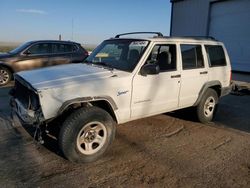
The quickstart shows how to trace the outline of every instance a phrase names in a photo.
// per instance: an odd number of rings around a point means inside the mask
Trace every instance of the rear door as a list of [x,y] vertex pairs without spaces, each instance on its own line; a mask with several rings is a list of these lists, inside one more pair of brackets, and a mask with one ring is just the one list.
[[51,53],[51,47],[49,43],[36,43],[34,44],[23,52],[21,53],[20,60],[16,62],[14,66],[15,69],[20,71],[23,70],[27,70],[44,67],[49,65],[49,57]]
[[181,87],[180,92],[179,107],[185,107],[192,106],[196,101],[201,90],[203,86],[208,80],[208,69],[207,64],[204,59],[205,55],[205,50],[203,46],[199,44],[180,44],[181,57],[182,61],[181,80]]
[[49,59],[50,64],[52,65],[67,64],[72,62],[72,46],[71,44],[61,43],[52,43],[52,54]]

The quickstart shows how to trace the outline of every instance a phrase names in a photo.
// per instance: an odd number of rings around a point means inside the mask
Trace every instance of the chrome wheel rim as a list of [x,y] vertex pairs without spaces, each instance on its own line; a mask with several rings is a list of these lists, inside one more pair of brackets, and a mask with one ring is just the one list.
[[10,76],[9,75],[7,71],[3,69],[0,69],[0,85],[4,84],[8,82]]
[[204,109],[204,114],[206,117],[210,117],[213,113],[216,103],[214,97],[210,96],[212,97],[207,98],[206,102],[205,100]]
[[78,149],[82,154],[89,155],[95,154],[97,152],[102,148],[105,143],[107,139],[107,130],[105,126],[100,122],[94,121],[96,122],[91,122],[83,126],[83,127],[80,131],[77,137],[77,147]]

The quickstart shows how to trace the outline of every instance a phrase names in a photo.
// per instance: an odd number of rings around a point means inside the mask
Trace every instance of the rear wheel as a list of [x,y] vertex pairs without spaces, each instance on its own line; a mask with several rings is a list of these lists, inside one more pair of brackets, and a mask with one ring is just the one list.
[[96,160],[101,157],[113,140],[115,135],[115,124],[111,116],[105,111],[97,107],[89,107],[87,108],[81,108],[72,113],[65,121],[60,131],[59,138],[59,144],[62,151],[66,158],[73,162],[91,162]]
[[217,106],[218,100],[218,96],[215,90],[209,88],[205,93],[200,102],[198,106],[197,107],[197,114],[199,121],[203,123],[207,123],[211,121],[213,119]]
[[10,70],[4,67],[0,67],[0,86],[1,86],[5,85],[9,83],[12,77],[12,74]]

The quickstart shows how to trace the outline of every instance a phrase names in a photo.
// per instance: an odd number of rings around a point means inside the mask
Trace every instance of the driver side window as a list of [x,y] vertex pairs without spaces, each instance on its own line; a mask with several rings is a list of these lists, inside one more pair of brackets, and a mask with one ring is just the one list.
[[168,44],[159,44],[155,45],[150,54],[146,62],[148,64],[156,64],[159,66],[160,72],[171,71],[176,70],[176,45]]
[[34,55],[48,54],[50,52],[49,45],[48,43],[38,43],[40,44],[36,44],[30,47],[27,51],[29,54]]

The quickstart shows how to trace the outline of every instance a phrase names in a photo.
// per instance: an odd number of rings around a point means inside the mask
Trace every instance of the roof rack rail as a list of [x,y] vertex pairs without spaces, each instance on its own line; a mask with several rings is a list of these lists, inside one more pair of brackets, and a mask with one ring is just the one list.
[[115,38],[119,38],[121,36],[125,35],[138,34],[157,34],[158,37],[163,37],[163,34],[160,32],[131,32],[129,33],[124,33],[116,35]]
[[210,36],[182,36],[180,37],[191,38],[204,39],[216,40],[214,37]]

